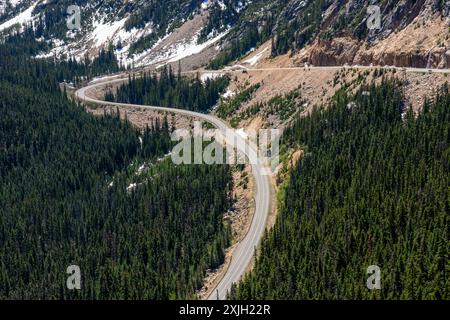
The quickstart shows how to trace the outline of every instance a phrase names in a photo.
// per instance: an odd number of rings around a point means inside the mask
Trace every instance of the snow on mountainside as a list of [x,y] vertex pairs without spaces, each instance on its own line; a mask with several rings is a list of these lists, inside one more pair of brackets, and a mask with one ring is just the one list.
[[[33,17],[32,13],[38,3],[39,2],[35,2],[29,7],[12,18],[0,24],[0,31],[2,31],[11,27],[17,24],[21,24],[19,25],[25,24],[31,21],[32,21]],[[15,1],[17,2],[10,2],[11,6],[12,5],[11,9],[17,8],[16,7],[19,3],[20,5],[20,0]],[[4,10],[8,9],[5,5]]]
[[[277,56],[289,53],[299,63],[311,63],[315,65],[358,64],[395,64],[400,66],[437,67],[450,66],[450,44],[449,26],[450,0],[393,0],[386,2],[376,2],[369,0],[270,0],[127,0],[0,0],[4,12],[0,14],[0,33],[15,30],[22,24],[32,25],[37,38],[52,45],[51,51],[41,53],[38,57],[53,57],[82,59],[87,54],[91,57],[96,56],[103,48],[112,47],[122,64],[126,66],[138,66],[171,62],[207,50],[208,54],[202,63],[207,64],[214,58],[208,67],[219,68],[242,58],[251,50],[271,41],[270,56]],[[66,25],[67,7],[75,4],[81,8],[81,30],[69,30]],[[380,7],[381,21],[379,28],[367,29],[369,5],[378,3]],[[252,66],[258,62],[257,58],[246,62]]]
[[[97,55],[100,50],[112,46],[123,66],[137,66],[150,63],[172,62],[190,55],[195,54],[212,45],[223,37],[227,32],[226,28],[221,30],[215,28],[205,36],[202,32],[208,22],[208,9],[217,1],[211,0],[160,0],[152,1],[138,0],[120,1],[116,0],[96,1],[79,0],[75,1],[35,0],[21,10],[14,10],[21,0],[14,0],[10,4],[2,6],[7,10],[4,14],[8,19],[0,20],[0,31],[5,33],[26,28],[32,26],[36,33],[36,37],[52,45],[52,50],[39,54],[40,58],[51,57],[83,59],[86,54],[92,57]],[[67,26],[67,8],[74,4],[78,5],[81,12],[80,20],[81,30],[70,30]],[[218,1],[219,5],[226,9],[224,1]],[[186,24],[191,26],[188,30],[181,30]],[[157,49],[155,54],[153,49]]]
[[0,0],[0,14],[6,13],[4,12],[7,10],[11,10],[18,6],[24,0]]

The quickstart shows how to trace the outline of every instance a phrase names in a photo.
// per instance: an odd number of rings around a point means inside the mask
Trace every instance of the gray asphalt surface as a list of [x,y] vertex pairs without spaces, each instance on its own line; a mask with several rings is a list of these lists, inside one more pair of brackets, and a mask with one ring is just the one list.
[[[208,300],[225,299],[233,283],[237,283],[245,273],[254,255],[255,249],[259,244],[264,234],[267,218],[269,214],[272,200],[270,181],[268,176],[263,173],[270,169],[258,159],[256,148],[238,134],[234,134],[231,138],[237,142],[237,149],[248,157],[252,166],[252,172],[256,181],[255,211],[252,223],[249,231],[245,237],[239,244],[233,253],[231,262],[224,276],[210,296]],[[99,100],[89,97],[86,93],[90,90],[96,87],[114,83],[127,81],[128,74],[117,74],[98,81],[76,91],[75,96],[82,101],[96,104],[142,108],[146,108],[158,111],[174,113],[198,118],[211,124],[223,132],[230,128],[228,124],[215,116],[181,109],[107,102]],[[240,66],[235,66],[228,69],[222,70],[212,70],[200,71],[204,73],[224,73],[248,71],[249,72],[271,71],[304,70],[325,70],[356,69],[373,69],[377,68],[388,69],[395,69],[399,71],[410,73],[439,73],[450,74],[450,69],[406,68],[387,66],[341,66],[319,67],[314,66],[296,67],[274,68],[254,68],[252,69]],[[223,135],[226,142],[230,144],[230,136]],[[199,71],[188,71],[183,73],[196,73]]]
[[[244,239],[239,243],[232,256],[231,262],[224,276],[209,298],[210,299],[226,299],[227,294],[233,283],[237,283],[245,272],[253,257],[255,248],[257,247],[264,233],[267,219],[270,211],[271,197],[269,177],[265,174],[269,169],[258,159],[257,152],[254,146],[241,136],[237,134],[233,131],[228,131],[228,135],[222,134],[222,138],[228,143],[232,143],[232,139],[234,139],[234,143],[239,151],[246,155],[252,165],[252,172],[254,176],[256,185],[255,204],[255,212],[250,229]],[[85,102],[104,105],[121,106],[152,109],[152,110],[179,114],[197,118],[205,121],[211,124],[224,133],[227,129],[231,130],[228,124],[214,116],[180,109],[151,106],[127,104],[101,101],[90,97],[85,93],[96,87],[118,82],[123,82],[125,79],[116,79],[92,84],[80,89],[75,92],[75,96],[80,100]]]

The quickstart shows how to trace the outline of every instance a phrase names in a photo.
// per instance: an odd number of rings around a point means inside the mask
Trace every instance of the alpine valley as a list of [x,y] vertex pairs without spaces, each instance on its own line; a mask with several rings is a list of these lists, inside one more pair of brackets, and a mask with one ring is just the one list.
[[[194,299],[287,300],[446,300],[450,299],[450,85],[450,1],[441,0],[0,0],[0,300],[171,300]],[[219,159],[231,140],[238,142],[232,149],[245,155],[246,163],[198,161],[194,164],[174,161],[184,137],[186,159],[201,146]],[[185,304],[178,314],[214,317],[214,308]],[[262,131],[279,133],[268,145],[272,150],[261,152]],[[197,129],[209,138],[199,144],[191,142],[199,137]],[[252,141],[251,132],[259,132],[258,140]]]

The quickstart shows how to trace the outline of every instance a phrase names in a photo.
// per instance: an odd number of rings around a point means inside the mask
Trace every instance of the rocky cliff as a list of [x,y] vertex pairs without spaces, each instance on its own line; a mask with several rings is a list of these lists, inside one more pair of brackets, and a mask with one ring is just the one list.
[[450,31],[448,12],[448,5],[441,10],[437,10],[437,1],[432,1],[404,1],[404,3],[411,2],[410,6],[405,7],[399,6],[384,16],[382,15],[380,29],[370,31],[365,38],[359,39],[351,35],[337,36],[330,39],[324,39],[319,35],[312,43],[309,49],[301,52],[299,62],[308,62],[314,65],[337,65],[350,64],[367,65],[371,64],[378,65],[393,65],[402,67],[441,68],[450,68]]

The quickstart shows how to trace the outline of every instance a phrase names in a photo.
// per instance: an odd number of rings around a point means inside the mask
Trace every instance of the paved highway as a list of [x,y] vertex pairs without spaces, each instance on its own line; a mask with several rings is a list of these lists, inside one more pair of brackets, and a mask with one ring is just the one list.
[[[256,148],[238,134],[234,133],[233,135],[227,137],[223,133],[222,137],[227,143],[231,143],[230,139],[235,139],[235,145],[237,141],[237,149],[248,157],[252,166],[252,171],[256,182],[255,211],[252,223],[249,231],[244,239],[239,243],[232,256],[231,262],[225,274],[215,289],[209,297],[210,300],[221,299],[226,299],[227,293],[230,289],[233,283],[237,283],[245,273],[253,257],[255,248],[259,245],[264,232],[268,215],[269,215],[272,198],[270,181],[268,176],[263,173],[270,169],[258,159]],[[222,132],[231,129],[228,124],[213,115],[203,114],[181,109],[107,102],[96,99],[88,96],[87,93],[94,88],[120,82],[128,81],[128,73],[114,75],[100,79],[83,88],[76,91],[75,95],[79,100],[96,104],[142,108],[146,108],[158,111],[174,113],[198,118],[212,124]],[[202,72],[203,73],[251,72],[272,71],[311,70],[322,70],[361,69],[361,70],[378,68],[387,69],[395,69],[399,71],[410,73],[439,73],[450,74],[450,69],[407,68],[388,66],[340,66],[318,67],[314,66],[294,67],[266,68],[248,68],[244,66],[236,65],[223,70],[188,71],[183,74]],[[136,73],[147,71],[144,69],[139,69]]]
[[256,147],[234,131],[228,131],[228,135],[225,134],[226,129],[232,129],[222,120],[214,116],[181,109],[119,103],[102,101],[88,96],[89,91],[97,87],[108,85],[126,80],[113,78],[113,79],[91,84],[76,91],[75,95],[79,100],[90,103],[105,105],[121,106],[152,109],[152,110],[179,114],[200,119],[212,124],[222,132],[221,137],[227,144],[231,144],[233,140],[239,152],[242,152],[250,161],[256,184],[255,205],[255,211],[251,226],[246,236],[237,246],[232,256],[231,262],[225,274],[209,298],[210,299],[226,299],[227,293],[233,284],[238,282],[247,269],[254,255],[254,251],[264,234],[267,218],[270,211],[271,199],[272,196],[269,178],[266,173],[270,170],[258,157]]

